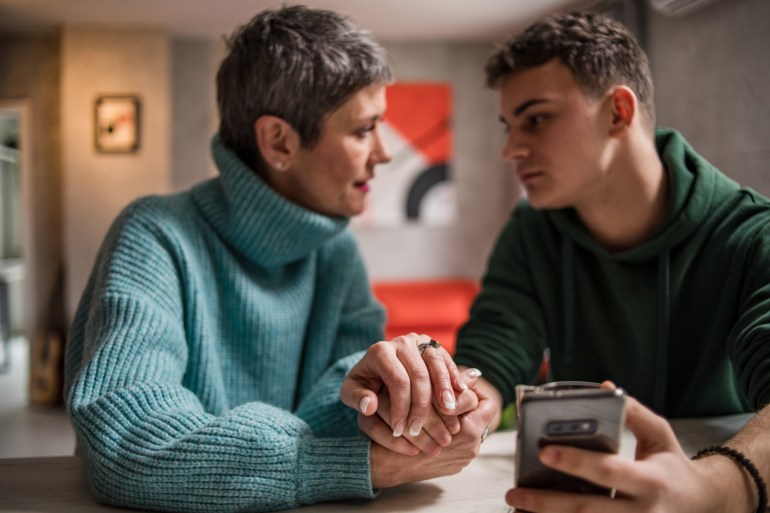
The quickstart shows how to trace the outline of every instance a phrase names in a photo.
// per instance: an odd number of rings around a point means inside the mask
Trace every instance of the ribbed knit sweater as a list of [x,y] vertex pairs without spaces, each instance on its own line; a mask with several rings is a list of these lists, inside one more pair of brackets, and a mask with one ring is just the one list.
[[362,260],[344,219],[325,217],[284,200],[215,138],[211,146],[220,175],[181,194],[142,198],[126,208],[114,223],[101,248],[74,320],[67,348],[65,398],[94,495],[101,501],[116,505],[170,511],[264,511],[289,508],[320,501],[354,497],[372,497],[369,463],[369,442],[357,429],[356,412],[340,404],[339,390],[343,377],[370,344],[382,339],[383,311],[371,294]]

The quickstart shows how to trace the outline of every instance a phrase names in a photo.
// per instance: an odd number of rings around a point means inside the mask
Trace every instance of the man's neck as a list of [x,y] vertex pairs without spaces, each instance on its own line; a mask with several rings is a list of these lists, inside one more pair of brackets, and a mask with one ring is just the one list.
[[585,205],[576,206],[577,213],[591,235],[597,242],[611,252],[627,250],[639,245],[650,239],[664,221],[668,211],[669,185],[665,171],[656,150],[654,140],[647,138],[638,138],[636,144],[628,147],[625,152],[615,159],[611,181],[605,189]]

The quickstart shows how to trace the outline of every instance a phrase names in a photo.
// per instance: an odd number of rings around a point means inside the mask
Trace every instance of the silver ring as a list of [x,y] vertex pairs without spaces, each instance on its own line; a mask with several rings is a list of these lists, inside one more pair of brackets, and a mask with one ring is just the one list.
[[481,443],[483,443],[487,437],[489,433],[489,426],[486,426],[486,427],[481,437]]
[[426,349],[430,347],[430,348],[434,348],[438,349],[442,346],[436,340],[432,339],[430,341],[426,343],[422,343],[417,346],[418,350],[420,354],[423,354]]

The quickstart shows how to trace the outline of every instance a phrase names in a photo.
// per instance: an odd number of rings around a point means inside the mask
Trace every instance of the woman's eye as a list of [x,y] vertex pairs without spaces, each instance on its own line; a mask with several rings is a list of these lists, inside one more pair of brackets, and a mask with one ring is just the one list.
[[360,136],[364,136],[368,133],[374,130],[375,126],[376,125],[372,124],[365,127],[360,128],[356,133]]
[[528,128],[536,128],[542,124],[548,117],[544,114],[537,114],[528,117],[527,124]]

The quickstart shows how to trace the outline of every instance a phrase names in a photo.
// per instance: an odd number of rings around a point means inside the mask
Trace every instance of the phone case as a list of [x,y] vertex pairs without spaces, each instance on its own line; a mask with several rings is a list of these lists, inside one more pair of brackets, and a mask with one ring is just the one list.
[[539,460],[539,452],[542,447],[549,444],[566,445],[608,453],[618,453],[625,416],[625,394],[622,390],[583,389],[579,390],[545,391],[526,393],[520,404],[516,459],[516,487],[551,489],[567,492],[612,495],[612,490],[546,467]]

